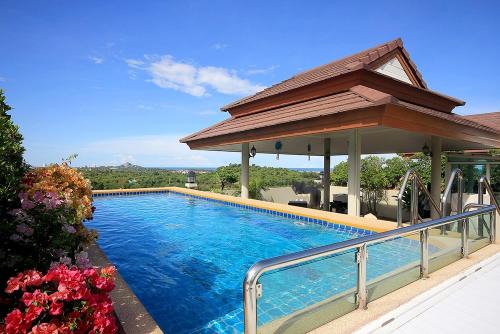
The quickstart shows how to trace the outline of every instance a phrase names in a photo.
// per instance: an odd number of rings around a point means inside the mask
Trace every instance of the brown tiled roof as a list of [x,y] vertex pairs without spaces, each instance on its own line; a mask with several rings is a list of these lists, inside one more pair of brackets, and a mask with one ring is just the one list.
[[367,98],[358,94],[353,91],[334,94],[320,98],[273,109],[255,114],[252,114],[240,117],[233,117],[180,140],[183,142],[233,133],[259,128],[287,123],[341,112],[370,106],[375,104]]
[[232,117],[211,127],[205,129],[182,139],[181,142],[187,142],[202,139],[237,133],[260,128],[283,125],[283,124],[345,112],[350,110],[361,109],[372,106],[387,104],[395,104],[432,116],[441,118],[451,122],[500,134],[500,132],[492,128],[461,116],[450,113],[444,113],[440,111],[399,100],[393,96],[369,87],[359,85],[353,87],[347,91],[330,95],[315,99],[284,106],[253,114],[237,117]]
[[425,89],[426,85],[423,80],[422,76],[404,48],[402,40],[399,38],[355,54],[309,70],[298,74],[290,78],[261,91],[251,96],[236,101],[221,108],[223,110],[227,110],[234,107],[291,90],[347,73],[359,68],[361,66],[373,63],[390,52],[399,48],[403,54],[415,75]]
[[476,122],[497,130],[498,131],[500,131],[500,112],[490,112],[492,113],[487,113],[471,115],[463,116],[463,118]]

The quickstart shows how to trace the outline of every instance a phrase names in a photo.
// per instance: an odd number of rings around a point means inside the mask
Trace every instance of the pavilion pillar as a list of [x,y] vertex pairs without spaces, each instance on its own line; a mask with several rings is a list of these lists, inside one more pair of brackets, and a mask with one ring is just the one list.
[[323,211],[330,211],[330,171],[331,149],[331,138],[324,138],[324,161],[323,182],[323,186],[324,190],[323,197]]
[[489,183],[490,181],[491,183],[491,166],[488,162],[485,166],[485,175]]
[[348,215],[355,216],[360,216],[361,203],[360,200],[360,185],[361,163],[361,137],[358,129],[356,129],[351,132],[349,136],[348,147]]
[[249,156],[250,158],[249,149],[249,143],[244,143],[242,144],[241,157],[241,175],[240,179],[241,187],[241,197],[244,198],[248,198],[249,196],[249,190],[248,192],[249,184]]
[[[436,203],[440,203],[441,197],[441,159],[442,143],[442,139],[436,136],[432,136],[431,141],[431,150],[432,154],[431,161],[431,195],[433,199]],[[431,204],[431,218],[434,219],[439,218],[439,214]]]

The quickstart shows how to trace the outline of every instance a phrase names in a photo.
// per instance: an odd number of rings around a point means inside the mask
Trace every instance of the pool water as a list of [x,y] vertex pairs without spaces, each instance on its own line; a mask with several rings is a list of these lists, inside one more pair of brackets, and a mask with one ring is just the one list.
[[[98,197],[94,199],[95,211],[94,219],[86,225],[90,228],[95,228],[99,233],[99,244],[161,328],[167,333],[243,333],[242,284],[246,272],[252,264],[263,259],[362,236],[369,232],[326,227],[316,224],[175,193],[154,194]],[[270,291],[269,298],[259,306],[260,323],[271,321],[349,288],[356,274],[353,270],[346,270],[344,264],[326,268],[316,265],[304,270],[303,275],[294,273],[295,290]],[[419,258],[419,245],[402,241],[385,248],[382,243],[370,253],[371,276],[380,275]],[[322,277],[326,274],[337,277],[333,291],[331,279],[322,284]],[[301,293],[309,299],[289,298],[291,293],[297,298]],[[308,279],[316,286],[312,294]]]

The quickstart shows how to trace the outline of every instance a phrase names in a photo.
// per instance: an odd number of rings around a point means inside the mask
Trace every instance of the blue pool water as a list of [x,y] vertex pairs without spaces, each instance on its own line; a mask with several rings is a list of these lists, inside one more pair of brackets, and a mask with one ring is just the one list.
[[[242,282],[246,272],[251,265],[263,259],[362,236],[367,232],[328,227],[316,224],[225,204],[173,193],[100,197],[93,199],[96,210],[93,220],[86,225],[99,231],[99,244],[151,314],[166,333],[235,333],[243,331],[242,295]],[[354,257],[342,257],[344,261],[322,265],[315,264],[301,270],[295,269],[283,289],[265,290],[263,302],[259,304],[259,323],[267,322],[298,310],[344,290],[351,288],[356,274]],[[387,247],[377,245],[370,254],[368,275],[374,277],[390,271],[419,257],[419,249],[417,244],[402,240]]]

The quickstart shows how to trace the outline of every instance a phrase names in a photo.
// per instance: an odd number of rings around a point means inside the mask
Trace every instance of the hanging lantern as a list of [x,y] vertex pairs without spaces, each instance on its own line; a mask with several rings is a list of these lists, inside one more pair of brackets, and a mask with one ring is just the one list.
[[307,146],[308,157],[308,161],[310,161],[311,157],[311,145],[310,142]]
[[250,157],[254,158],[255,157],[257,152],[256,151],[255,145],[254,147],[253,145],[250,151]]
[[279,160],[279,151],[280,151],[282,147],[282,143],[281,141],[277,141],[275,144],[276,153],[277,153],[276,159]]

